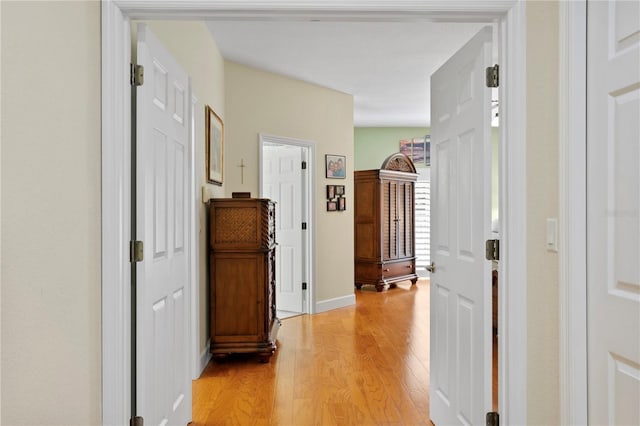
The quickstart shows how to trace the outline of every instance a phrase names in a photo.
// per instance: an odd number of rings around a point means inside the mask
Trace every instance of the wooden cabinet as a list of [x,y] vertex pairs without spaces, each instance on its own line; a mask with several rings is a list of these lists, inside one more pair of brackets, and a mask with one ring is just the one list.
[[276,348],[276,337],[280,322],[276,315],[275,286],[275,204],[267,199],[233,198],[231,199],[211,199],[208,204],[209,248],[210,323],[211,352],[215,358],[222,358],[231,353],[257,352],[262,362],[267,362]]
[[417,178],[415,167],[409,158],[401,154],[394,154],[385,160],[381,169],[360,171],[355,171],[355,286],[359,289],[364,285],[375,285],[378,292],[382,291],[385,287],[409,279],[414,285],[417,281],[415,266],[415,228],[414,207],[415,182]]

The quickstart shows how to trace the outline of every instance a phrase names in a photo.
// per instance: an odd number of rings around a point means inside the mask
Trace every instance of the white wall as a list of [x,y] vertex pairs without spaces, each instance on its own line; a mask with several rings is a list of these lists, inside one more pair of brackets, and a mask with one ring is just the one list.
[[[316,287],[316,303],[336,298],[353,297],[354,266],[353,261],[353,166],[354,162],[353,123],[353,96],[230,62],[225,62],[225,133],[225,192],[229,197],[233,191],[250,191],[254,197],[259,194],[258,134],[263,133],[312,141],[316,142],[316,234],[317,238],[316,251],[317,278]],[[326,185],[339,183],[325,178],[324,169],[325,154],[346,155],[347,178],[338,182],[346,186],[347,210],[343,212],[326,212]],[[244,185],[241,180],[239,164],[242,159],[247,166],[244,170]]]
[[101,417],[101,221],[101,128],[100,123],[101,83],[100,2],[3,2],[2,7],[2,178],[2,368],[2,425],[66,424],[99,424]]
[[[209,197],[220,197],[224,195],[224,187],[207,184],[205,172],[205,105],[211,106],[219,115],[224,116],[225,111],[224,96],[224,61],[204,22],[157,21],[146,22],[150,29],[169,51],[191,77],[194,95],[199,98],[196,107],[196,165],[198,188],[206,185]],[[198,229],[199,243],[199,320],[200,328],[199,341],[200,353],[208,351],[207,342],[209,335],[209,296],[206,264],[208,257],[206,228],[206,207],[202,200],[202,191],[197,191],[199,220]]]

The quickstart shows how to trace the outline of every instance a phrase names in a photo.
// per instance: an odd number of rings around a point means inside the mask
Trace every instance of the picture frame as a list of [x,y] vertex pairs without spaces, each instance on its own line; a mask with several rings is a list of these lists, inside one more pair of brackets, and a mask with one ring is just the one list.
[[205,117],[206,155],[206,170],[207,182],[213,184],[221,186],[223,182],[224,154],[224,125],[223,121],[213,109],[209,105],[205,105]]
[[327,185],[326,187],[327,199],[332,199],[335,197],[336,193],[336,186],[334,185]]
[[326,178],[333,179],[346,179],[346,156],[341,155],[325,154],[325,174]]
[[327,201],[327,211],[337,211],[338,209],[338,205],[336,201]]
[[346,209],[346,198],[344,197],[340,197],[337,199],[338,203],[337,210],[340,211],[345,211]]
[[345,186],[343,185],[336,185],[335,188],[335,194],[338,196],[343,196],[345,193]]
[[430,135],[425,135],[425,136],[399,140],[399,152],[409,157],[415,165],[429,167],[431,158],[430,153]]

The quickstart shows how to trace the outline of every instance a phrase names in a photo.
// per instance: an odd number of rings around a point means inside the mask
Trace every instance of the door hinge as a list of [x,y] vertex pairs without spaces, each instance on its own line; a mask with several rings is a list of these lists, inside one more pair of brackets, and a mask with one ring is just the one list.
[[143,421],[143,417],[139,416],[135,416],[130,419],[130,426],[143,426],[144,422]]
[[302,222],[302,230],[307,230],[307,222]]
[[494,66],[486,68],[486,83],[487,87],[491,88],[495,87],[499,87],[499,66],[500,65],[496,64]]
[[143,242],[141,241],[130,241],[130,262],[132,263],[137,262],[141,262],[143,259]]
[[141,65],[130,63],[130,84],[133,86],[142,86],[144,82],[144,67]]
[[499,426],[499,414],[496,412],[488,412],[486,415],[486,426]]
[[307,163],[306,161],[302,161],[302,166],[300,167],[304,170],[308,169],[307,168]]
[[304,282],[302,284],[302,290],[307,290],[307,284],[308,283]]
[[491,240],[486,240],[485,249],[485,256],[487,260],[499,260],[499,240],[495,239],[489,239]]

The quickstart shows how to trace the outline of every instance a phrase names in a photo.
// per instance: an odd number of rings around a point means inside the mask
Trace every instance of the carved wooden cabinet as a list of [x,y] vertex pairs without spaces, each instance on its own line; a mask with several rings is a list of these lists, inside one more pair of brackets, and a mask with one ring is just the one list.
[[230,199],[212,199],[208,203],[209,249],[210,323],[211,352],[215,358],[223,358],[232,353],[257,352],[262,362],[267,362],[276,348],[276,337],[280,322],[276,315],[275,282],[275,204],[268,199],[234,198]]
[[398,153],[387,158],[380,169],[355,172],[355,286],[359,289],[364,285],[375,285],[378,292],[389,286],[393,286],[399,281],[410,280],[414,285],[417,281],[415,266],[415,230],[414,205],[415,183],[417,176],[415,167],[408,157]]

